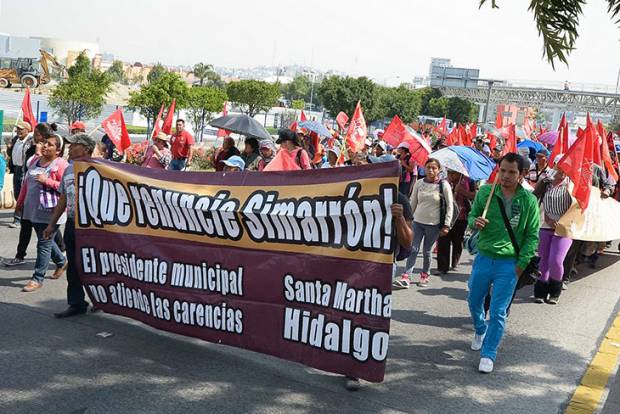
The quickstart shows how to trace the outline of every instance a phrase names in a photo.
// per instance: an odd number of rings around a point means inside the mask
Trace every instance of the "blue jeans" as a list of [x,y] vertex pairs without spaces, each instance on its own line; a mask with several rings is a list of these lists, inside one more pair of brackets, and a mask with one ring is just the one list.
[[[476,334],[481,335],[486,334],[481,350],[481,357],[485,357],[495,361],[497,354],[497,349],[501,341],[504,332],[507,310],[511,302],[517,281],[516,268],[516,259],[493,259],[478,253],[474,261],[471,275],[468,282],[469,293],[468,302]],[[484,300],[492,285],[488,327],[485,321]]]
[[66,260],[54,239],[58,230],[58,226],[56,226],[56,231],[49,240],[43,238],[43,233],[48,224],[42,223],[32,223],[32,224],[37,236],[37,255],[35,263],[35,269],[32,278],[35,282],[43,283],[44,278],[51,258],[58,268],[64,266]]
[[431,258],[431,251],[433,246],[437,240],[439,235],[440,229],[439,225],[428,225],[419,223],[414,221],[413,224],[413,229],[414,235],[411,254],[407,259],[405,272],[411,274],[413,271],[422,242],[423,240],[423,262],[422,273],[429,273]]
[[179,171],[184,169],[186,164],[186,159],[184,158],[182,159],[172,159],[170,163],[169,168],[171,170],[175,170]]

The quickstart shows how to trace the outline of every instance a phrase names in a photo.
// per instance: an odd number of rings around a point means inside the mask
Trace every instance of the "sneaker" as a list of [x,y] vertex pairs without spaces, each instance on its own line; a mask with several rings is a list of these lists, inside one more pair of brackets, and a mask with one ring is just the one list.
[[485,333],[480,335],[476,334],[475,334],[471,344],[471,349],[475,351],[479,351],[482,347],[486,332]]
[[564,281],[562,284],[562,290],[567,290],[568,288],[568,282]]
[[428,273],[422,272],[420,275],[420,280],[418,284],[418,285],[423,286],[424,286],[428,285],[429,281],[429,277]]
[[558,304],[559,300],[559,296],[550,296],[547,301],[547,304],[555,305]]
[[42,287],[42,283],[32,280],[31,280],[23,287],[22,292],[31,292],[36,290]]
[[479,372],[484,373],[490,373],[492,372],[494,367],[494,362],[490,359],[484,357],[480,359],[479,368],[478,367]]
[[361,385],[361,384],[358,378],[350,377],[346,377],[345,380],[345,388],[349,391],[356,391],[360,389]]
[[408,289],[410,286],[410,279],[408,274],[407,273],[403,273],[399,279],[394,280],[392,286],[404,289]]
[[543,304],[545,301],[545,299],[540,297],[535,297],[534,299],[534,303],[541,304]]
[[3,259],[2,262],[3,265],[9,267],[21,265],[25,263],[25,260],[23,259],[17,258],[14,258],[10,259]]
[[448,274],[448,271],[446,271],[437,269],[432,272],[435,275],[440,276],[444,276]]
[[16,222],[13,222],[8,225],[9,228],[15,229],[20,228],[20,223]]

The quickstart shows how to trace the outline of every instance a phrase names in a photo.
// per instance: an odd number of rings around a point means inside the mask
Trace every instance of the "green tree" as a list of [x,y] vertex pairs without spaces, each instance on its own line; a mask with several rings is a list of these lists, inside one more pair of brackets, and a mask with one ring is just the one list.
[[[556,59],[568,65],[567,57],[575,48],[575,43],[578,36],[579,20],[583,13],[582,7],[586,4],[586,0],[530,0],[528,11],[534,15],[534,19],[539,34],[543,39],[543,54],[554,69]],[[618,18],[615,23],[620,23],[620,0],[607,0],[607,10],[613,19]],[[496,0],[491,0],[491,8],[499,8]],[[489,0],[478,0],[481,8]]]
[[210,64],[202,63],[198,63],[194,65],[192,73],[199,81],[199,85],[203,87],[205,79],[207,79],[209,73],[213,71],[213,66]]
[[430,104],[431,99],[436,99],[441,98],[442,94],[440,90],[435,88],[426,87],[416,91],[420,97],[420,115],[431,115],[431,111]]
[[283,85],[283,94],[285,98],[291,101],[299,99],[306,100],[309,96],[311,88],[311,84],[310,80],[306,77],[301,75],[296,75],[290,84]]
[[449,105],[450,103],[449,98],[443,96],[438,98],[431,98],[429,102],[429,110],[427,114],[434,117],[441,117],[445,116],[448,117]]
[[303,99],[294,99],[296,100],[292,100],[291,105],[292,108],[298,110],[303,110],[305,107],[305,103]]
[[189,88],[188,92],[187,113],[191,123],[194,126],[196,135],[202,139],[204,127],[213,119],[213,113],[219,112],[227,98],[225,91],[216,88],[205,86]]
[[131,92],[128,105],[129,109],[138,110],[147,120],[149,130],[159,111],[162,103],[168,108],[174,97],[176,100],[176,109],[188,107],[188,102],[189,88],[184,80],[177,74],[169,72],[165,72],[155,80],[142,86],[139,91]]
[[381,114],[376,111],[375,104],[378,96],[376,92],[377,86],[369,79],[365,77],[357,78],[332,76],[323,80],[318,88],[318,95],[326,110],[333,116],[335,116],[342,111],[351,116],[358,101],[360,101],[367,121],[371,121],[381,118]]
[[168,73],[168,71],[161,63],[157,63],[151,70],[148,74],[147,76],[147,80],[150,84],[151,83],[155,82],[160,78],[166,73]]
[[421,94],[402,85],[396,88],[380,88],[383,89],[379,95],[379,101],[378,105],[381,109],[379,113],[386,117],[391,118],[397,115],[406,123],[409,123],[416,120],[421,110]]
[[104,73],[92,68],[89,60],[85,53],[81,53],[72,67],[68,69],[68,75],[67,79],[61,81],[52,91],[49,98],[49,105],[70,124],[76,120],[93,118],[99,115],[105,103],[105,97],[110,89],[111,81],[109,77]]
[[122,61],[115,60],[110,68],[106,72],[112,82],[125,82],[126,78]]
[[229,99],[241,107],[242,112],[252,117],[262,111],[266,112],[276,105],[280,94],[279,85],[257,80],[241,80],[228,83],[226,90]]
[[477,119],[478,111],[477,105],[470,101],[457,97],[450,97],[448,100],[448,109],[447,116],[455,122],[465,124],[465,123],[473,121]]

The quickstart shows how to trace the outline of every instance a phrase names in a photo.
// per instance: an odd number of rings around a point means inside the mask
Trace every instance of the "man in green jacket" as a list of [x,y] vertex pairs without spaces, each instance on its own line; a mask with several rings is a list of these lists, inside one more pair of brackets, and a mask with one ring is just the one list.
[[[479,371],[485,373],[492,372],[497,350],[504,332],[507,309],[511,301],[518,278],[538,249],[540,217],[536,197],[521,186],[522,173],[524,160],[519,154],[509,153],[499,161],[498,182],[490,203],[487,215],[483,218],[483,212],[487,201],[491,195],[492,185],[482,186],[475,198],[468,218],[469,226],[479,231],[478,250],[468,283],[469,291],[468,302],[473,321],[475,332],[471,350],[481,350]],[[503,206],[519,245],[519,256],[515,251],[501,213]],[[485,321],[484,300],[492,286],[488,326]]]

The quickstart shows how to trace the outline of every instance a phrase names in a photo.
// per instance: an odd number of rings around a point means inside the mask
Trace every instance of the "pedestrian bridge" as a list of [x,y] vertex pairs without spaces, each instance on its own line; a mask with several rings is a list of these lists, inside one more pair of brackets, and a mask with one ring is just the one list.
[[485,86],[470,88],[444,87],[438,87],[445,96],[464,98],[483,105],[488,101],[491,107],[498,104],[513,104],[521,106],[544,107],[560,107],[564,110],[576,112],[610,115],[620,120],[620,94],[605,92],[594,92],[584,91],[525,87],[503,86],[497,86],[493,85],[489,94],[489,88]]

